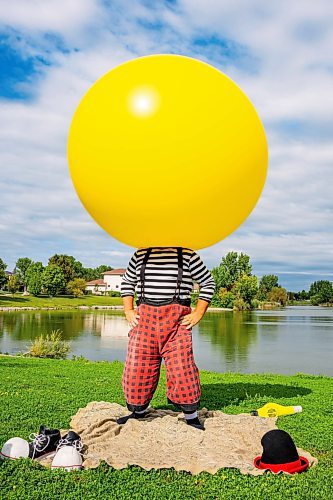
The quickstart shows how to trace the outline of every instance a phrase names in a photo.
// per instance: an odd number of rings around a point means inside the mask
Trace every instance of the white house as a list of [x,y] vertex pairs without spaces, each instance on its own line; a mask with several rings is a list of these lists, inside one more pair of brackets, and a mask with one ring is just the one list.
[[122,279],[126,271],[127,270],[123,268],[120,268],[104,272],[103,275],[103,281],[105,282],[106,286],[106,291],[119,291],[120,293],[121,283]]
[[120,291],[122,278],[126,271],[126,269],[121,268],[107,271],[102,274],[103,278],[102,279],[94,280],[86,283],[86,291],[91,291],[91,293],[100,295],[110,291]]
[[99,279],[97,280],[93,280],[86,283],[86,285],[85,290],[97,295],[105,294],[106,290],[106,284],[103,279]]

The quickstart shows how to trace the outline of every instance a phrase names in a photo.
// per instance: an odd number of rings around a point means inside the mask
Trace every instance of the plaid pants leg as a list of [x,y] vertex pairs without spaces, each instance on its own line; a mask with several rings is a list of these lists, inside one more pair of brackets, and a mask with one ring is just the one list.
[[190,406],[195,403],[199,402],[201,394],[199,371],[194,361],[192,341],[192,333],[191,329],[186,329],[186,325],[180,325],[179,322],[183,316],[188,314],[192,311],[190,307],[176,304],[160,308],[165,308],[161,315],[159,323],[160,341],[162,343],[161,352],[163,358],[165,362],[167,379],[167,398],[174,403],[186,406]]
[[160,371],[161,357],[159,351],[157,320],[156,314],[153,314],[153,307],[146,304],[141,304],[137,310],[140,317],[138,325],[131,329],[129,333],[129,341],[127,355],[122,380],[122,384],[128,408],[132,411],[141,409],[147,406],[152,398],[156,389],[158,383]]

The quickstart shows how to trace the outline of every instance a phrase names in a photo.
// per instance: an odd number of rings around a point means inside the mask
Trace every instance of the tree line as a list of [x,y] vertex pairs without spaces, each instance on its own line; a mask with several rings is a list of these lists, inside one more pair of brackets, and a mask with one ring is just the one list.
[[[289,292],[279,284],[277,275],[271,274],[265,275],[260,278],[252,274],[252,267],[249,256],[243,253],[230,252],[221,259],[220,264],[211,270],[212,275],[216,284],[216,289],[211,302],[211,306],[232,308],[242,310],[257,308],[263,303],[268,302],[285,306],[289,301],[308,300],[314,305],[327,304],[333,304],[333,286],[331,282],[326,280],[320,280],[312,283],[308,292],[304,290],[300,292]],[[95,268],[85,268],[82,263],[71,256],[60,254],[56,254],[49,258],[47,266],[43,266],[42,262],[35,262],[26,257],[17,259],[13,274],[8,277],[5,272],[7,266],[0,257],[0,289],[6,288],[11,294],[19,290],[27,291],[34,295],[46,294],[52,296],[66,293],[76,296],[82,295],[85,290],[86,282],[101,278],[102,273],[114,269],[109,265],[101,265]]]
[[53,296],[66,293],[76,296],[83,295],[87,281],[101,278],[101,273],[114,269],[108,265],[101,265],[95,268],[87,268],[79,261],[72,256],[61,254],[56,254],[49,258],[47,266],[43,266],[42,262],[36,262],[26,257],[18,259],[12,275],[7,276],[5,272],[7,266],[0,257],[0,289],[5,287],[10,293],[14,293],[20,290],[27,291],[36,296],[44,293],[52,297]]
[[326,304],[333,305],[333,286],[331,282],[324,280],[316,281],[312,283],[308,292],[289,292],[279,284],[277,275],[272,274],[264,275],[259,279],[252,272],[252,267],[249,256],[243,253],[230,252],[222,258],[219,266],[215,267],[211,271],[216,284],[216,289],[211,302],[211,306],[232,308],[238,310],[244,310],[256,308],[267,302],[284,306],[290,301],[299,300],[310,300],[311,304],[315,305]]

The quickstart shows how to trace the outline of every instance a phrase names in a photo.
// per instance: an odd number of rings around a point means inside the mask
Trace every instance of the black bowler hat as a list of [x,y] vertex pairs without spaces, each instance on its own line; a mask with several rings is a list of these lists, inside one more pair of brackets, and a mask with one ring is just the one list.
[[274,472],[278,472],[282,471],[290,473],[290,474],[306,470],[309,466],[308,460],[304,457],[299,456],[295,445],[290,435],[285,431],[278,429],[270,430],[262,437],[261,442],[263,449],[262,456],[254,458],[254,463],[255,467],[261,469],[268,469]]

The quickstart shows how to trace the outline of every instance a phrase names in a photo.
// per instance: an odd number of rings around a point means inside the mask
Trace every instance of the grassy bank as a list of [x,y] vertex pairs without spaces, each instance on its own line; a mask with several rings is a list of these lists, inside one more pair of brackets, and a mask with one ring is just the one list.
[[[84,306],[87,307],[93,307],[98,306],[102,307],[109,306],[116,306],[123,305],[122,297],[116,297],[92,295],[86,295],[80,298],[76,298],[69,296],[59,296],[55,297],[41,296],[36,297],[32,295],[24,296],[21,294],[8,295],[10,294],[0,294],[0,311],[9,308],[21,309],[28,308],[34,308],[41,309],[45,308],[68,309],[73,309]],[[225,310],[233,311],[229,308],[208,308],[213,311],[216,310],[218,311]],[[194,303],[191,307],[195,307]]]
[[0,307],[13,307],[17,308],[24,307],[47,308],[57,308],[62,309],[75,308],[79,306],[85,306],[89,307],[98,306],[103,306],[122,305],[122,301],[121,297],[100,296],[86,295],[80,298],[76,298],[69,296],[52,297],[44,296],[40,296],[36,297],[32,295],[24,296],[21,294],[15,294],[14,296],[1,294],[0,297]]
[[[98,469],[71,473],[60,471],[51,471],[28,459],[3,462],[0,466],[0,498],[13,499],[108,499],[112,498],[121,499],[256,499],[271,498],[275,500],[288,498],[315,499],[332,498],[331,488],[333,477],[332,431],[333,423],[333,378],[298,375],[293,376],[222,374],[202,372],[201,377],[203,393],[202,405],[210,409],[221,409],[229,414],[249,411],[270,400],[285,404],[302,404],[304,413],[278,419],[278,426],[291,433],[297,445],[309,451],[319,459],[319,465],[304,474],[292,476],[274,476],[270,474],[261,477],[243,476],[237,470],[223,469],[213,476],[205,472],[197,476],[171,470],[164,470],[147,472],[136,466],[118,471],[102,464]],[[122,363],[47,360],[0,356],[0,444],[15,435],[28,439],[29,433],[37,431],[41,423],[61,428],[68,428],[70,417],[90,401],[101,400],[124,403],[121,385]],[[153,401],[154,407],[165,407],[165,377],[163,371],[161,381]]]

